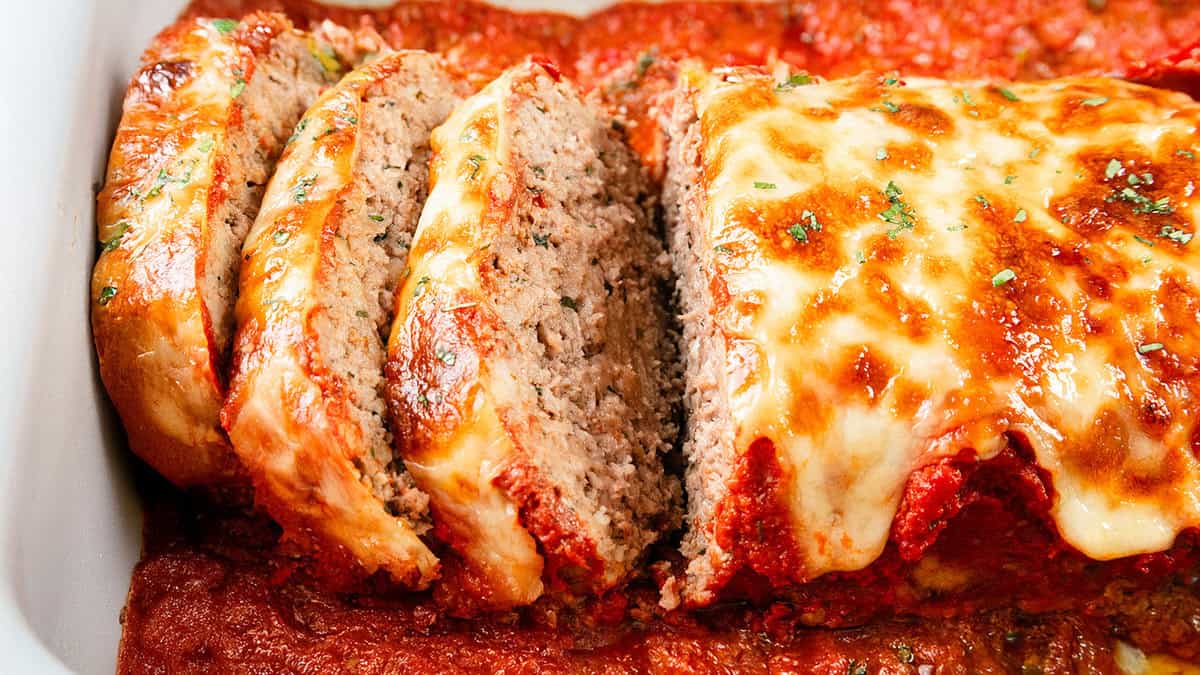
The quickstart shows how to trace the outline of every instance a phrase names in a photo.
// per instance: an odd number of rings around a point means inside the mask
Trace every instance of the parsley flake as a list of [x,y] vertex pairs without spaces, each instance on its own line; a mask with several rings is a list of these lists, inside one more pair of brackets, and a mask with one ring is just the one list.
[[1144,238],[1138,235],[1134,235],[1134,239],[1138,242],[1146,246],[1152,248],[1156,245],[1151,241]]
[[896,239],[903,231],[913,229],[915,225],[915,215],[910,206],[901,199],[903,192],[893,181],[889,181],[884,190],[884,194],[889,202],[889,207],[877,215],[882,221],[896,226],[888,230],[887,235],[890,239]]
[[568,308],[574,311],[578,311],[578,307],[575,299],[569,296],[560,296],[560,305],[563,307]]
[[549,240],[549,235],[544,235],[536,233],[532,233],[532,237],[536,245],[545,248],[549,248],[548,244]]
[[996,89],[1003,97],[1009,101],[1013,102],[1017,102],[1021,100],[1017,95],[1010,90],[1006,88],[1002,87],[997,87]]
[[753,186],[757,189],[763,189],[772,190],[777,188],[776,184],[774,183],[758,181],[754,181]]
[[103,249],[102,250],[106,252],[114,250],[119,247],[124,234],[130,227],[128,221],[120,220],[114,226],[115,230],[112,236],[108,239],[101,241]]
[[914,662],[915,658],[914,651],[907,645],[902,643],[895,646],[897,659],[902,663],[906,664],[910,664]]
[[888,159],[889,155],[888,151],[884,148],[879,148],[876,153],[876,160],[880,160],[880,161]]
[[973,198],[976,202],[983,206],[985,209],[990,207],[990,203],[984,196],[980,194],[976,194]]
[[799,223],[794,223],[787,231],[792,238],[799,243],[803,244],[808,242],[808,236],[804,227]]
[[1016,278],[1016,274],[1011,268],[1006,268],[993,276],[991,280],[993,287],[999,287],[1008,283]]
[[1152,343],[1144,344],[1138,346],[1137,350],[1140,355],[1162,350],[1165,348],[1163,343],[1159,342]]
[[231,97],[235,99],[239,97],[243,92],[246,86],[246,82],[243,78],[239,77],[231,87],[230,92]]
[[371,214],[367,216],[371,220],[376,222],[380,222],[384,221],[384,216],[376,214]]
[[1158,236],[1168,239],[1181,245],[1186,245],[1193,239],[1193,234],[1169,225],[1163,225],[1159,232]]
[[293,189],[293,198],[296,203],[305,203],[309,195],[308,191],[314,186],[317,178],[316,173],[306,177],[302,177]]
[[779,92],[790,90],[800,86],[808,85],[812,83],[812,78],[807,74],[801,73],[790,76],[787,80],[777,83],[775,89]]
[[117,293],[117,288],[113,286],[104,286],[101,290],[98,296],[97,301],[100,306],[106,306]]
[[1119,175],[1122,170],[1122,165],[1120,161],[1114,158],[1108,162],[1105,171],[1105,175],[1106,179],[1110,180],[1116,176]]
[[441,361],[448,366],[453,366],[456,362],[456,355],[454,352],[441,348],[437,348],[434,355]]
[[1085,99],[1081,101],[1082,105],[1090,107],[1098,107],[1103,105],[1111,99],[1101,96],[1103,97],[1098,97]]
[[272,238],[275,243],[279,245],[285,244],[290,238],[290,233],[286,231],[281,230],[273,233]]
[[233,31],[237,27],[238,22],[232,19],[226,18],[220,18],[212,20],[212,25],[220,34],[225,35]]
[[476,154],[469,157],[468,161],[472,166],[472,171],[469,177],[470,180],[475,179],[481,170],[482,166],[482,163],[486,161],[486,157]]
[[1189,150],[1183,149],[1177,149],[1175,152],[1176,155],[1184,157],[1190,160],[1195,160],[1195,154]]
[[1025,209],[1021,208],[1016,213],[1013,218],[1013,222],[1020,223],[1025,222],[1027,218],[1027,213]]
[[1004,180],[1004,184],[1009,185],[1010,185],[1016,180],[1017,176],[1013,175],[1007,175]]
[[426,275],[419,278],[414,288],[413,297],[418,297],[422,294],[424,290],[426,285],[430,282],[430,277]]
[[886,111],[893,114],[899,112],[900,108],[895,104],[890,101],[881,101],[881,104]]

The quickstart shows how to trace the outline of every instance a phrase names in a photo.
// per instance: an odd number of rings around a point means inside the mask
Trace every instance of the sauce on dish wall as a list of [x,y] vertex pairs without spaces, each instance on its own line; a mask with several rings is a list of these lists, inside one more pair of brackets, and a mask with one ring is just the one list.
[[[1065,547],[1046,522],[1040,482],[1028,459],[1014,451],[989,469],[951,461],[925,468],[910,481],[888,550],[878,562],[862,572],[830,575],[792,594],[788,605],[760,602],[694,614],[661,612],[650,580],[580,607],[566,608],[548,600],[518,614],[469,624],[442,616],[428,595],[331,595],[310,588],[296,563],[274,545],[278,534],[271,524],[238,514],[211,512],[156,486],[148,502],[145,553],[131,584],[119,665],[122,672],[252,669],[382,671],[445,668],[587,670],[610,668],[664,672],[797,670],[801,672],[915,672],[919,664],[955,665],[987,673],[1034,667],[1040,672],[1107,672],[1113,669],[1112,635],[1188,659],[1200,659],[1200,594],[1195,537],[1186,534],[1172,551],[1111,564],[1094,564]],[[831,78],[871,70],[965,78],[1029,79],[1081,73],[1149,72],[1200,36],[1200,5],[1172,0],[1012,0],[768,3],[685,3],[619,5],[581,19],[546,13],[519,14],[471,2],[405,2],[377,11],[328,7],[306,0],[195,0],[188,14],[235,17],[255,9],[284,10],[303,28],[327,18],[347,26],[372,26],[393,46],[440,51],[482,83],[530,53],[545,56],[586,87],[595,88],[628,125],[630,139],[652,168],[661,165],[662,141],[650,115],[673,75],[670,59],[692,56],[713,65],[783,62]],[[984,610],[977,618],[919,622],[880,620],[863,629],[805,630],[810,625],[856,626],[884,608],[920,612],[931,618],[967,609]],[[945,571],[956,568],[996,577],[970,598],[954,595]],[[1002,560],[980,552],[989,534],[1019,543]],[[761,594],[761,579],[734,580],[747,598]],[[922,555],[943,562],[942,571],[909,562]],[[1030,614],[1001,609],[1018,594]]]

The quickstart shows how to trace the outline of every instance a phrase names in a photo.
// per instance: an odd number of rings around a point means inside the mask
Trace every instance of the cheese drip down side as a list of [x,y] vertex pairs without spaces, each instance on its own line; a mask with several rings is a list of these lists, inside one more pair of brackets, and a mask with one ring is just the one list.
[[694,246],[714,298],[713,320],[728,346],[725,388],[739,457],[765,438],[774,446],[782,476],[777,495],[788,513],[803,566],[796,579],[865,567],[881,554],[911,471],[968,449],[985,461],[1015,441],[1028,445],[1054,485],[1052,519],[1066,542],[1096,560],[1169,549],[1179,532],[1200,525],[1200,242],[1192,242],[1200,206],[1193,194],[1200,175],[1200,105],[1183,95],[1098,77],[1023,84],[954,83],[875,74],[827,83],[783,80],[753,70],[685,71],[684,92],[695,107],[700,133],[702,219]]

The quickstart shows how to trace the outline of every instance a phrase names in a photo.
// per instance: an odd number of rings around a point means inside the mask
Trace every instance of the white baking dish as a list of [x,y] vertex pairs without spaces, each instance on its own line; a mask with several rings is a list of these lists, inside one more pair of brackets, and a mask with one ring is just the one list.
[[[0,247],[0,304],[5,316],[0,327],[0,561],[0,673],[113,672],[120,631],[119,615],[141,541],[141,514],[129,477],[132,461],[97,376],[88,321],[90,271],[95,255],[94,193],[102,176],[124,89],[149,38],[174,18],[184,4],[181,0],[3,0],[9,33],[0,48],[6,67],[4,99],[0,106],[0,201],[5,211],[4,243]],[[608,3],[520,0],[503,5],[583,12]]]

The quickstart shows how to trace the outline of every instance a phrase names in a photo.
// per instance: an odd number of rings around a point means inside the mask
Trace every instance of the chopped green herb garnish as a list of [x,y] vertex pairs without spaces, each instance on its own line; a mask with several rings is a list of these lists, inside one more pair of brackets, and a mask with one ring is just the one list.
[[540,166],[531,166],[531,170],[536,176],[541,177],[545,177],[545,169]]
[[866,663],[861,663],[851,660],[847,667],[847,675],[868,675],[868,667]]
[[1119,174],[1122,169],[1122,165],[1120,161],[1114,158],[1110,160],[1105,169],[1105,175],[1106,179],[1110,180]]
[[220,34],[224,35],[233,31],[237,27],[238,22],[232,19],[226,18],[220,18],[212,21],[212,25]]
[[993,287],[999,287],[1008,283],[1016,278],[1016,274],[1011,268],[1005,268],[992,277],[992,283]]
[[1035,147],[1028,155],[1029,159],[1034,159],[1041,153],[1041,148]]
[[890,101],[884,100],[881,104],[886,111],[890,113],[895,113],[899,112],[900,108],[895,104]]
[[902,643],[895,646],[897,659],[902,663],[906,664],[910,664],[914,662],[915,658],[914,651],[907,645]]
[[997,87],[996,90],[1005,98],[1010,101],[1015,102],[1020,101],[1019,97],[1009,89],[1002,87]]
[[309,120],[306,118],[300,120],[300,121],[295,128],[293,134],[287,139],[287,144],[290,144],[298,138],[308,125]]
[[980,204],[985,208],[990,208],[990,203],[982,194],[978,194],[973,197],[976,202]]
[[308,197],[308,190],[314,186],[317,178],[316,173],[306,177],[302,177],[293,189],[293,198],[296,203],[304,203]]
[[879,148],[876,153],[876,159],[881,161],[889,158],[889,152],[884,148]]
[[414,298],[420,296],[423,292],[425,287],[430,281],[430,276],[421,276],[415,285],[413,294]]
[[732,253],[732,250],[726,246],[722,245],[718,245],[713,248],[715,252],[723,254],[727,254]]
[[106,306],[117,293],[117,288],[113,286],[104,286],[101,290],[97,299],[98,305]]
[[1027,212],[1022,208],[1017,210],[1017,211],[1013,218],[1013,222],[1020,223],[1025,222],[1027,218]]
[[197,146],[197,150],[202,154],[206,154],[211,151],[214,146],[214,140],[211,134],[205,134],[203,138]]
[[1186,245],[1193,239],[1193,234],[1169,225],[1164,225],[1159,231],[1158,236],[1166,238],[1181,245]]
[[889,181],[884,190],[884,194],[890,202],[889,208],[876,215],[882,220],[895,226],[887,232],[889,239],[895,239],[902,231],[913,229],[915,225],[914,214],[909,206],[901,199],[902,191],[893,181]]
[[1146,246],[1152,248],[1156,245],[1151,241],[1144,238],[1138,235],[1134,235],[1134,239],[1140,243]]
[[794,223],[787,231],[790,236],[799,243],[807,243],[808,237],[806,230],[800,223]]
[[290,233],[286,231],[280,230],[273,233],[272,238],[275,243],[281,245],[286,243],[290,238]]
[[1133,213],[1138,214],[1166,215],[1173,213],[1174,209],[1170,204],[1170,198],[1166,196],[1153,200],[1139,193],[1131,187],[1124,187],[1106,200],[1111,201],[1118,199],[1134,204]]
[[1138,346],[1137,350],[1139,354],[1145,354],[1165,349],[1163,343],[1159,342],[1155,342],[1153,343],[1144,344]]
[[101,241],[102,247],[105,252],[114,250],[118,248],[125,232],[129,229],[129,221],[121,220],[114,225],[114,232],[112,236],[105,240]]
[[1195,160],[1195,154],[1189,150],[1183,149],[1177,149],[1175,152],[1176,155],[1185,157],[1190,160]]
[[1004,180],[1005,185],[1009,185],[1011,184],[1016,180],[1017,176],[1013,175],[1007,175]]
[[858,264],[865,264],[866,260],[865,253],[861,250],[855,250],[855,258]]
[[537,233],[533,233],[532,236],[536,246],[539,246],[544,248],[548,248],[549,235],[542,235]]
[[369,313],[365,310],[358,310],[354,313],[360,318],[369,318]]
[[777,83],[776,87],[776,91],[785,91],[793,89],[800,86],[808,85],[812,83],[812,77],[804,73],[800,73],[791,76],[785,81]]
[[756,181],[754,181],[753,186],[757,189],[769,189],[773,190],[777,187],[775,183]]
[[974,106],[974,103],[968,91],[964,90],[962,92],[962,98],[964,103],[969,106]]
[[965,230],[968,226],[964,223],[958,223],[960,224],[946,227],[947,231],[952,232],[957,232]]
[[453,366],[456,361],[456,355],[454,352],[441,348],[437,348],[435,352],[436,357],[448,366]]
[[899,83],[899,78],[895,75],[890,75],[885,78],[883,82],[885,86],[897,86]]
[[1082,105],[1090,107],[1096,107],[1101,106],[1109,101],[1109,97],[1096,97],[1082,100],[1081,103]]
[[486,157],[476,154],[469,157],[468,161],[472,166],[472,171],[469,177],[472,180],[476,178],[480,171],[482,166],[482,163],[486,161]]
[[230,92],[231,97],[236,99],[242,94],[246,86],[246,82],[243,78],[239,77],[231,87]]
[[561,296],[560,299],[560,305],[566,308],[568,308],[574,311],[578,311],[577,303],[574,299],[568,296]]
[[377,214],[371,214],[367,217],[373,221],[380,222],[384,221],[384,216]]

